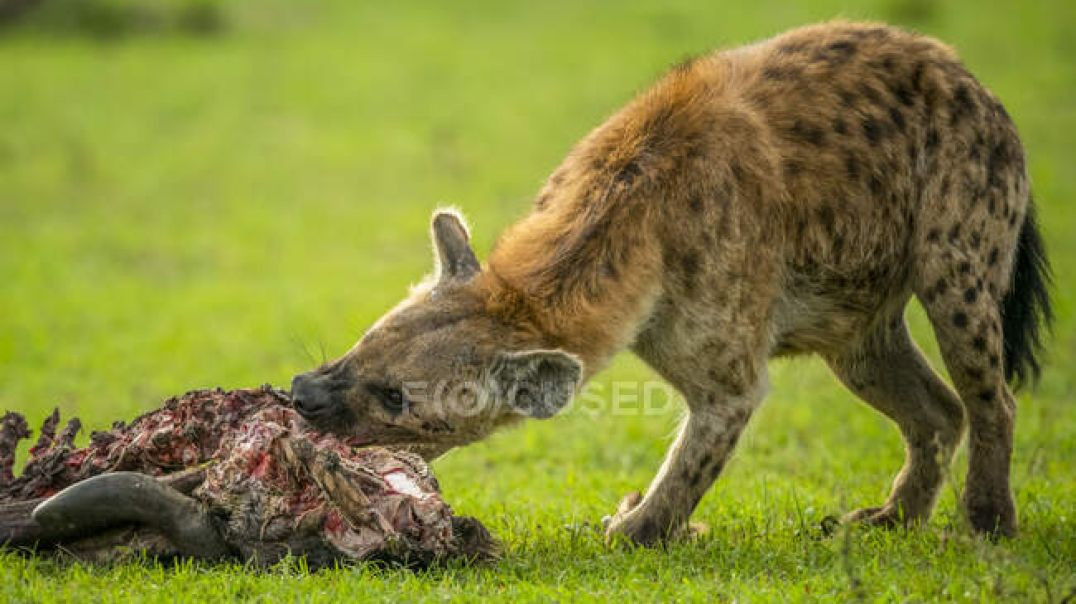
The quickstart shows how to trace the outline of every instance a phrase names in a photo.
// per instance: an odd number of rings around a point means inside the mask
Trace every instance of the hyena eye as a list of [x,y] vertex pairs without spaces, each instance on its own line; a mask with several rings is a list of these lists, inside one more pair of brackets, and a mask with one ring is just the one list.
[[384,386],[372,385],[368,389],[377,397],[379,401],[386,410],[395,415],[404,411],[406,407],[406,400],[402,391],[398,388]]

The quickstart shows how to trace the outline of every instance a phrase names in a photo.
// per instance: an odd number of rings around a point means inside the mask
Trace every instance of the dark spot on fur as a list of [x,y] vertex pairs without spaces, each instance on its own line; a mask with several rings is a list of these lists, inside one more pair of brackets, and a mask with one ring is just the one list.
[[805,51],[808,46],[805,42],[793,42],[784,44],[778,47],[778,52],[782,54],[794,54]]
[[747,175],[743,167],[739,161],[733,161],[730,166],[734,180],[741,187],[745,186],[747,178]]
[[790,177],[794,177],[800,174],[802,170],[802,164],[798,159],[792,158],[785,158],[782,162],[782,169],[786,176]]
[[929,288],[925,294],[926,301],[931,302],[941,295],[947,290],[948,286],[947,282],[945,278],[941,278],[930,288]]
[[807,222],[801,218],[797,220],[796,225],[797,241],[802,242],[804,239],[807,228]]
[[963,261],[958,264],[958,269],[959,273],[965,275],[971,272],[971,265],[969,261]]
[[[718,459],[709,469],[709,475],[712,481],[722,471],[725,463],[725,459]],[[734,446],[739,437],[739,432],[734,432],[730,438],[730,448]]]
[[955,327],[963,329],[967,327],[969,322],[967,314],[961,311],[958,311],[952,315],[952,320]]
[[847,175],[851,181],[858,181],[860,174],[860,170],[858,161],[852,153],[847,153],[845,160],[845,164]]
[[725,373],[719,376],[718,384],[725,390],[726,394],[734,397],[743,395],[746,390],[746,386],[743,382],[737,375],[737,367],[734,363],[728,367]]
[[890,107],[889,111],[890,119],[894,126],[898,132],[904,132],[906,125],[904,116],[898,107]]
[[836,117],[833,122],[833,129],[837,134],[844,135],[848,133],[846,121],[841,117]]
[[904,107],[911,107],[914,103],[914,93],[907,83],[903,82],[897,82],[891,88],[894,96]]
[[854,53],[856,49],[856,44],[849,40],[842,40],[831,43],[827,46],[827,50],[848,54]]
[[602,266],[602,272],[604,277],[611,279],[617,279],[619,275],[619,272],[615,263],[610,259],[606,259]]
[[970,160],[974,163],[978,163],[981,158],[981,147],[977,145],[973,144],[968,147],[968,156]]
[[824,131],[816,126],[811,125],[801,120],[797,119],[789,130],[789,135],[794,139],[816,146],[822,146],[825,142],[825,135]]
[[982,336],[978,336],[973,339],[972,345],[975,349],[980,352],[985,352],[987,345],[986,339]]
[[680,260],[681,268],[685,275],[693,277],[696,275],[699,269],[699,255],[695,252],[690,252],[683,255]]
[[998,355],[994,354],[989,354],[989,363],[991,367],[996,368],[999,366],[1000,361]]
[[993,266],[997,264],[999,257],[999,247],[993,247],[990,252],[988,258],[988,265]]
[[837,93],[841,103],[845,108],[850,108],[853,106],[855,98],[853,94],[846,90],[842,89],[838,89]]
[[693,196],[689,202],[690,209],[696,213],[701,213],[704,205],[701,197],[697,195]]
[[958,240],[960,235],[961,229],[961,225],[958,223],[951,226],[948,236],[949,242],[954,243]]
[[978,294],[978,290],[974,288],[967,288],[964,292],[963,296],[965,303],[970,304],[974,302],[977,298]]
[[713,462],[712,453],[708,452],[707,451],[701,459],[699,463],[699,467],[705,469],[709,467]]
[[818,210],[817,215],[819,220],[827,232],[831,234],[835,231],[835,213],[832,207],[828,205],[823,205]]
[[881,104],[882,100],[882,97],[880,92],[872,86],[864,82],[859,88],[862,95],[871,103],[877,105]]
[[951,124],[955,125],[962,119],[971,114],[977,109],[971,96],[967,84],[962,83],[955,88],[950,104],[950,114]]
[[995,390],[983,390],[978,394],[978,398],[983,401],[986,402],[992,401],[995,397]]
[[926,142],[926,146],[927,150],[932,151],[936,150],[940,142],[940,137],[938,132],[936,128],[932,127],[927,131]]
[[814,61],[827,62],[831,67],[843,64],[849,61],[856,51],[856,43],[850,40],[841,40],[829,44],[823,48],[815,52],[812,58]]
[[985,375],[981,369],[974,367],[966,367],[965,370],[966,375],[975,381],[981,381]]
[[920,91],[922,88],[922,79],[925,69],[925,65],[923,61],[917,61],[914,67],[909,81],[912,87],[916,91]]
[[687,295],[693,295],[697,287],[698,275],[700,268],[700,258],[697,251],[688,251],[675,256],[676,267],[680,274],[680,278]]
[[927,241],[931,242],[935,242],[939,241],[941,233],[940,229],[936,228],[932,228],[928,233],[927,237]]
[[883,191],[884,187],[882,180],[877,175],[872,173],[869,179],[869,187],[871,191],[874,195],[879,195]]
[[642,174],[642,170],[636,162],[633,161],[626,164],[617,174],[615,178],[615,181],[629,187],[634,182],[635,178]]
[[1004,181],[1004,168],[1011,163],[1011,153],[1007,144],[999,143],[992,148],[987,164],[988,185],[992,188],[1001,188]]
[[882,136],[882,127],[873,116],[869,116],[863,119],[862,124],[863,131],[865,135],[870,142],[875,144],[879,142]]
[[687,147],[685,157],[692,160],[696,160],[706,155],[706,146],[700,142],[697,142]]

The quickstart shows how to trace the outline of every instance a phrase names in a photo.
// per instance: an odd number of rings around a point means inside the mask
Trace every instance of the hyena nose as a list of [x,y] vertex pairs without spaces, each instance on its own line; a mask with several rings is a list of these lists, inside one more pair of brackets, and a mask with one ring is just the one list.
[[326,414],[331,408],[331,397],[323,385],[319,384],[314,377],[305,373],[294,376],[291,387],[291,397],[295,408],[301,416],[307,419],[312,419]]

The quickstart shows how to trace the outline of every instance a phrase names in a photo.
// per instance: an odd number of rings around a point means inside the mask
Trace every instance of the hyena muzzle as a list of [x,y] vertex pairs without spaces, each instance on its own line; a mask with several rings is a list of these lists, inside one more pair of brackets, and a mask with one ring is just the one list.
[[[626,501],[606,530],[648,545],[679,532],[724,465],[745,425],[767,389],[766,363],[771,357],[812,353],[821,356],[850,391],[897,423],[908,452],[886,503],[852,513],[849,518],[881,525],[914,524],[928,519],[952,455],[967,428],[971,463],[963,496],[970,523],[984,533],[1013,535],[1017,524],[1009,480],[1015,408],[1010,387],[1038,376],[1042,329],[1050,321],[1049,270],[1035,221],[1022,145],[1005,108],[962,65],[952,50],[935,40],[877,24],[835,22],[798,29],[766,41],[686,61],[584,138],[550,176],[529,214],[505,232],[483,265],[473,253],[463,221],[451,211],[436,213],[433,223],[437,270],[338,360],[294,378],[296,407],[315,425],[382,444],[411,445],[431,457],[525,417],[548,417],[569,402],[574,391],[621,349],[630,348],[685,396],[689,415],[646,495]],[[954,387],[939,379],[909,336],[902,311],[914,294],[932,323]]]

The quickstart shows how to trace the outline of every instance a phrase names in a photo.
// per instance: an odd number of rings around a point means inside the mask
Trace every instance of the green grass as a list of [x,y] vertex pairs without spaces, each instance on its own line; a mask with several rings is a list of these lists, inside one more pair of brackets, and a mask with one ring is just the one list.
[[[166,396],[196,387],[286,384],[291,375],[343,350],[429,268],[427,217],[437,204],[457,204],[470,216],[481,254],[502,228],[526,211],[531,195],[572,143],[671,64],[688,54],[765,37],[792,26],[835,16],[896,20],[954,43],[972,70],[1004,100],[1024,136],[1046,238],[1056,267],[1059,320],[1040,390],[1021,395],[1014,474],[1023,535],[1015,541],[990,546],[966,535],[949,489],[929,527],[914,532],[855,529],[823,539],[816,528],[825,515],[880,502],[903,457],[897,430],[840,388],[817,361],[774,363],[772,393],[742,440],[737,456],[695,515],[712,529],[702,540],[659,550],[609,550],[591,528],[628,491],[643,488],[659,464],[677,416],[577,412],[519,429],[452,454],[435,465],[447,496],[459,512],[480,517],[508,545],[504,561],[485,567],[452,566],[423,572],[359,567],[307,575],[291,564],[262,573],[237,566],[121,566],[104,568],[0,554],[0,600],[162,600],[246,597],[268,600],[463,599],[636,599],[1056,601],[1076,591],[1076,371],[1075,287],[1076,125],[1076,4],[1060,0],[992,6],[970,0],[783,3],[531,2],[377,3],[244,0],[223,5],[224,30],[194,35],[171,29],[109,38],[51,25],[46,15],[0,35],[0,408],[23,410],[35,424],[55,405],[94,428],[153,407]],[[652,379],[641,363],[625,355],[597,381]],[[928,326],[916,308],[911,313],[916,335],[937,360]],[[953,467],[959,485],[964,456]]]

